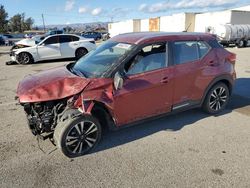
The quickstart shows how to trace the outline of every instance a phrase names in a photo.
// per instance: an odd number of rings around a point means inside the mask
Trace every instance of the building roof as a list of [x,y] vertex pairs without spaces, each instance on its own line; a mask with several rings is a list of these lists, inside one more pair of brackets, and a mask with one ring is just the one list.
[[230,10],[243,11],[250,11],[250,5],[246,6],[240,7],[238,8],[234,8]]
[[140,44],[156,42],[160,42],[163,40],[167,40],[169,41],[178,39],[187,40],[207,39],[213,37],[211,36],[213,35],[204,33],[188,32],[134,32],[130,33],[127,33],[118,35],[112,38],[111,39],[111,40],[124,43],[136,44]]

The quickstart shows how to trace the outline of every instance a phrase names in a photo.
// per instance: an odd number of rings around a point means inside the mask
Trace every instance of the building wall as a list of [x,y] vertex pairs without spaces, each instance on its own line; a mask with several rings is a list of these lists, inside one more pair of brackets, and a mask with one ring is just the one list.
[[194,32],[195,26],[195,18],[196,14],[194,13],[186,13],[185,16],[185,31],[190,32]]
[[231,24],[250,24],[250,12],[248,11],[249,12],[245,11],[237,11],[233,10],[231,16]]
[[159,17],[157,18],[150,18],[149,21],[149,31],[160,31],[160,18]]
[[227,24],[231,22],[231,11],[229,10],[227,11],[216,12],[212,12],[206,13],[196,14],[195,19],[195,27],[194,31],[197,32],[207,32],[207,30],[208,26],[211,30],[215,30],[218,25],[222,25]]
[[141,20],[139,19],[134,19],[133,22],[133,32],[140,32],[141,30]]
[[185,30],[185,13],[181,13],[179,14],[175,14],[171,16],[164,16],[160,17],[160,31],[171,32],[181,32]]
[[142,19],[141,22],[141,30],[142,32],[149,31],[149,19]]
[[133,20],[128,20],[119,22],[112,23],[110,24],[108,30],[109,28],[108,32],[109,32],[111,37],[124,33],[133,32],[134,28],[134,24]]

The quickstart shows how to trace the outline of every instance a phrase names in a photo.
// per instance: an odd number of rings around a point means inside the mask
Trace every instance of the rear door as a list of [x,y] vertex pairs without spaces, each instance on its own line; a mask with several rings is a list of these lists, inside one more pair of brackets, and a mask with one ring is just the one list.
[[54,59],[61,58],[61,53],[60,48],[59,37],[57,36],[53,36],[48,38],[43,42],[43,43],[37,46],[37,52],[39,56],[40,59],[43,60],[50,59]]
[[79,45],[77,41],[79,40],[79,37],[74,36],[70,35],[60,35],[59,38],[60,44],[60,48],[62,56],[62,58],[76,57],[75,56],[75,52],[78,46]]
[[198,103],[203,93],[204,88],[201,84],[204,77],[204,70],[207,65],[202,62],[203,57],[207,54],[210,49],[210,47],[203,42],[193,40],[195,41],[176,41],[172,43],[173,48],[174,70],[174,83],[173,106],[173,110],[184,107]]

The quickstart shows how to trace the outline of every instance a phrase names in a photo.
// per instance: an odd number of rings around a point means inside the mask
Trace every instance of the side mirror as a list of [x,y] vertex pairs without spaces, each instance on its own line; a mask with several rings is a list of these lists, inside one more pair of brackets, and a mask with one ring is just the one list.
[[116,90],[121,89],[123,85],[123,79],[119,72],[117,72],[114,77],[114,86]]

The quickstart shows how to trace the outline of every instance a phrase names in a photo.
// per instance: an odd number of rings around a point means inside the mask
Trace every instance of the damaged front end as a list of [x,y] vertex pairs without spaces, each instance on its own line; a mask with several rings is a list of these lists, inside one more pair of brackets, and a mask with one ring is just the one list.
[[62,115],[65,110],[67,105],[67,100],[65,99],[61,99],[63,100],[50,101],[46,102],[32,103],[26,103],[22,104],[26,113],[29,127],[30,128],[33,135],[39,135],[44,138],[51,135],[52,137],[52,134],[56,126],[58,121]]
[[52,136],[56,126],[58,122],[66,110],[74,108],[74,103],[78,98],[83,90],[88,84],[89,82],[86,78],[82,78],[75,75],[69,72],[65,66],[60,67],[41,72],[34,75],[30,75],[25,77],[19,84],[17,90],[17,98],[20,104],[23,106],[27,116],[29,126],[33,134],[40,136],[44,139],[49,135]]

